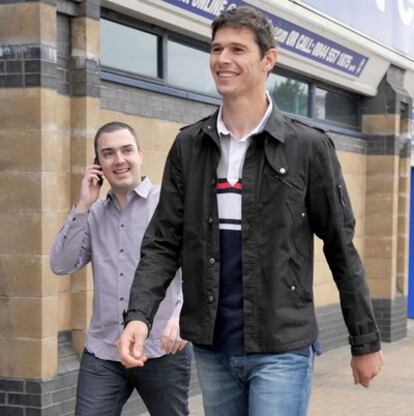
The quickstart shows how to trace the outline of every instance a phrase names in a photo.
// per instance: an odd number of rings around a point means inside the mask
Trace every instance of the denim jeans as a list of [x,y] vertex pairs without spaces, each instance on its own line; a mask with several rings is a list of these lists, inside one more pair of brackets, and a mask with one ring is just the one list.
[[310,397],[313,369],[314,355],[311,347],[308,356],[296,353],[227,355],[194,346],[196,362],[203,398],[205,416],[306,416]]
[[188,399],[191,359],[191,348],[188,344],[184,350],[174,355],[165,355],[161,357],[148,360],[142,368],[125,369],[120,362],[100,359],[85,350],[82,356],[78,379],[76,407],[75,416],[119,416],[125,403],[136,388],[151,415],[156,416],[164,415],[179,416],[185,416],[189,414],[188,407]]

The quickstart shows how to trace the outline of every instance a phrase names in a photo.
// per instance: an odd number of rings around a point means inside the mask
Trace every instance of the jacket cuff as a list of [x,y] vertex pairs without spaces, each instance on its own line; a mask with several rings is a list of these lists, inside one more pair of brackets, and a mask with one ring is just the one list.
[[352,355],[357,356],[363,355],[371,353],[377,352],[381,349],[380,336],[379,332],[371,332],[373,333],[362,334],[364,335],[349,336],[348,339],[351,346],[351,351]]
[[149,332],[152,326],[152,325],[146,317],[141,311],[135,309],[131,309],[127,311],[124,310],[122,314],[123,315],[123,319],[124,329],[128,323],[132,321],[140,321],[145,323],[146,324],[148,328],[148,332]]

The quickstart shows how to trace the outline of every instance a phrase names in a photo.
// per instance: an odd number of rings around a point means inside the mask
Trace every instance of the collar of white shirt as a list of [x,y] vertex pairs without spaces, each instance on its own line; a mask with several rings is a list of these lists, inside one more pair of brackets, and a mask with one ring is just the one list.
[[[272,100],[267,90],[266,95],[268,106],[266,111],[263,117],[256,127],[249,132],[248,134],[241,138],[236,140],[240,142],[245,141],[254,134],[255,134],[263,130],[266,123],[273,109],[273,105]],[[222,115],[223,106],[221,104],[219,111],[217,121],[217,130],[220,136],[223,135],[225,136],[230,135],[235,139],[235,138],[229,129],[225,126]]]

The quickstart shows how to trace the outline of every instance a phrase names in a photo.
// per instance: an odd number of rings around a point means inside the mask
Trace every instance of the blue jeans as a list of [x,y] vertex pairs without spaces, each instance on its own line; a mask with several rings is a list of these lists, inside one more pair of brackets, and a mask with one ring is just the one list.
[[204,410],[206,416],[306,416],[310,396],[312,380],[314,356],[311,348],[308,356],[296,353],[228,355],[193,346],[203,399]]
[[142,368],[125,369],[120,362],[100,359],[85,350],[82,356],[78,379],[76,407],[75,416],[119,416],[125,404],[135,387],[151,415],[156,416],[164,415],[179,416],[185,416],[189,414],[188,405],[188,399],[191,359],[191,348],[188,344],[184,350],[174,355],[165,355],[161,357],[148,360]]

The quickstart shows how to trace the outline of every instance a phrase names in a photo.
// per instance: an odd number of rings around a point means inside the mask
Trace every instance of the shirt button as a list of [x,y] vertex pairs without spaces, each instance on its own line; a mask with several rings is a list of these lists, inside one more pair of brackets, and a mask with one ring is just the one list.
[[124,224],[121,224],[120,227],[123,228],[124,226]]
[[304,219],[305,216],[305,213],[303,212],[302,211],[301,215]]
[[286,173],[286,169],[282,167],[282,169],[281,167],[279,171],[281,174],[285,174]]
[[122,297],[121,296],[120,301],[123,301],[125,299]]
[[124,276],[124,272],[123,274],[121,271],[120,276]]
[[124,250],[122,249],[120,249],[120,251],[122,254]]
[[208,261],[210,265],[214,265],[216,261],[212,256]]
[[213,303],[214,301],[214,299],[213,295],[209,295],[208,298],[208,303]]
[[293,284],[291,287],[292,292],[293,291],[297,290],[296,289],[296,288]]

